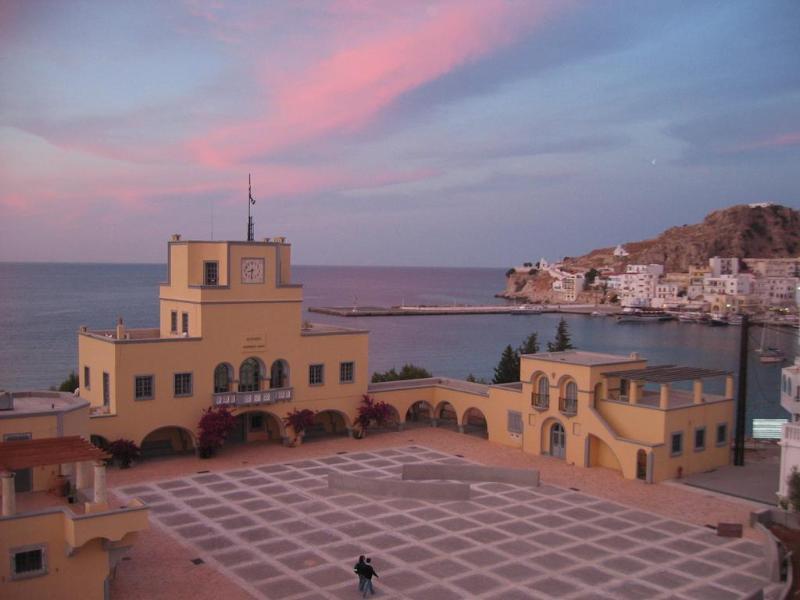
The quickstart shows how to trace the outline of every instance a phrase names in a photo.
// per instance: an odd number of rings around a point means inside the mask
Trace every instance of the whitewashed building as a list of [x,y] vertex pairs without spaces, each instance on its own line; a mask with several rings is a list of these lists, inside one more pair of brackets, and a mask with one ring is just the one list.
[[793,468],[800,468],[800,357],[797,357],[794,365],[782,369],[781,380],[781,405],[790,415],[790,422],[783,425],[782,435],[780,444],[781,448],[781,457],[778,495],[787,496],[787,486],[786,481]]

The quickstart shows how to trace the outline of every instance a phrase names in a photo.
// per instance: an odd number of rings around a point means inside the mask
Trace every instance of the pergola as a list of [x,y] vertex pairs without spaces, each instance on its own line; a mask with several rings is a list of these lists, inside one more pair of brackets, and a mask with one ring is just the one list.
[[640,369],[611,371],[603,373],[605,387],[609,378],[618,378],[622,380],[628,380],[634,384],[630,386],[628,401],[632,404],[640,404],[642,392],[636,382],[660,384],[660,395],[658,403],[658,408],[667,409],[670,405],[670,384],[677,382],[688,381],[693,381],[692,401],[695,405],[704,403],[703,380],[712,378],[725,377],[725,398],[733,398],[733,390],[734,382],[732,372],[724,370],[666,364],[667,365],[655,365]]
[[14,482],[14,471],[33,467],[74,463],[75,467],[76,486],[79,489],[85,487],[88,479],[84,465],[90,461],[94,463],[94,503],[107,503],[105,468],[105,460],[112,458],[109,454],[79,436],[69,436],[65,437],[0,442],[0,478],[2,482],[2,516],[12,516],[16,509]]

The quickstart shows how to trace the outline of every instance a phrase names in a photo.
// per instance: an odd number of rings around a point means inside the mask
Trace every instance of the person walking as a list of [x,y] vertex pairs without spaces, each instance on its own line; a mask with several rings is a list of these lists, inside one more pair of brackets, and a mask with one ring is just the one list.
[[367,594],[368,590],[373,596],[375,593],[372,583],[372,576],[378,577],[377,573],[374,569],[371,563],[371,558],[366,558],[366,560],[362,572],[365,579],[364,583],[363,592],[363,598],[367,598]]
[[359,580],[358,588],[359,592],[363,591],[366,579],[364,575],[364,567],[366,566],[365,557],[364,555],[360,555],[358,561],[354,566],[354,573],[358,574]]

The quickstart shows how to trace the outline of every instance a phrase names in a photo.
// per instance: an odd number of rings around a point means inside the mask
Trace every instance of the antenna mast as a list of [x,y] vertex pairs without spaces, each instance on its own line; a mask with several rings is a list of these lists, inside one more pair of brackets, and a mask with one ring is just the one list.
[[251,180],[250,174],[248,174],[248,220],[247,241],[254,241],[254,228],[253,219],[251,213],[251,207],[255,205],[255,201],[252,195]]

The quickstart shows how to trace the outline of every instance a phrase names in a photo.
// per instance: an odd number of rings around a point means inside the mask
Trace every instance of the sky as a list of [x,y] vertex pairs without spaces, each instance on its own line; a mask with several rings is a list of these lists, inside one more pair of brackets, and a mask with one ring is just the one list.
[[168,237],[179,232],[186,239],[245,239],[248,174],[252,175],[256,239],[284,235],[292,244],[295,264],[445,266],[507,266],[542,257],[553,259],[654,236],[670,226],[699,222],[708,212],[734,204],[769,201],[800,209],[800,1],[738,1],[406,0],[399,2],[285,0],[87,1],[0,0],[0,261],[164,262]]

